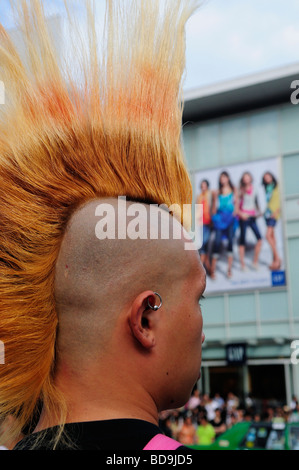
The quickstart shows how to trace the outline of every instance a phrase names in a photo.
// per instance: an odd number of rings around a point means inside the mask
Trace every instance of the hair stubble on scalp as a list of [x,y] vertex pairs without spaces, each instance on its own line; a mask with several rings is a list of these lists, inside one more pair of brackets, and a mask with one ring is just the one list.
[[115,207],[117,220],[118,210],[126,211],[128,205],[120,210],[115,199],[92,201],[74,214],[67,228],[61,248],[56,267],[55,288],[55,296],[59,320],[58,351],[63,357],[64,353],[77,364],[86,359],[86,355],[89,351],[92,359],[95,353],[102,353],[118,316],[137,295],[146,290],[161,292],[164,301],[172,301],[168,296],[169,287],[174,288],[174,284],[184,279],[189,274],[190,266],[189,255],[184,249],[184,243],[189,237],[178,221],[165,211],[163,216],[170,226],[177,225],[181,234],[181,240],[150,239],[150,205],[143,205],[146,209],[145,225],[148,229],[148,239],[129,240],[128,236],[125,240],[114,239],[98,240],[95,233],[96,220],[95,211],[99,204],[107,202]]

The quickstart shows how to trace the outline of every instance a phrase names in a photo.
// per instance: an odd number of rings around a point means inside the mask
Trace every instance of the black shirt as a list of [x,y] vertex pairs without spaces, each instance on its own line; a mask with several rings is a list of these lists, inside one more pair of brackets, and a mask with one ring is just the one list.
[[[128,420],[115,420],[70,424],[65,425],[64,433],[55,450],[79,450],[118,451],[130,451],[128,450],[142,451],[151,440],[158,434],[162,433],[161,429],[153,424],[143,421],[126,419]],[[14,450],[53,450],[55,437],[56,437],[58,428],[52,428],[42,432],[32,434],[18,443]],[[178,449],[184,452],[184,448]]]

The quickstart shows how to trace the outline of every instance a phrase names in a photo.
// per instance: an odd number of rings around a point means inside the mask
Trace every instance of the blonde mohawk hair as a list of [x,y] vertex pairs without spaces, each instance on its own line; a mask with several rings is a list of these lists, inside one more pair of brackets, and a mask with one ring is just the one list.
[[[48,29],[42,0],[12,0],[24,38],[27,55],[22,61],[6,30],[0,24],[0,78],[5,83],[6,104],[0,106],[0,337],[5,346],[5,365],[0,366],[0,421],[11,415],[17,419],[6,438],[13,439],[32,421],[39,403],[60,422],[64,421],[66,410],[53,382],[57,317],[54,298],[54,270],[65,228],[70,217],[79,206],[94,198],[126,196],[131,199],[158,204],[192,204],[192,192],[181,144],[182,106],[182,78],[185,66],[185,23],[196,7],[197,2],[190,0],[133,0],[129,3],[121,0],[107,0],[104,53],[99,53],[95,21],[94,2],[84,1],[88,27],[88,42],[81,41],[80,85],[76,82],[74,73],[59,60]],[[65,1],[65,7],[72,22],[69,2]]]

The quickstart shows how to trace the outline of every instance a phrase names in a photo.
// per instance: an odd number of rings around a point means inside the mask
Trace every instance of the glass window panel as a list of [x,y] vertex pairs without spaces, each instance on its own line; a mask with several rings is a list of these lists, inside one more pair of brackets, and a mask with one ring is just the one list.
[[229,330],[230,332],[230,338],[233,340],[238,340],[255,339],[257,336],[257,329],[255,325],[248,325],[244,326],[238,325],[231,325]]
[[294,236],[299,237],[299,221],[294,221],[292,222],[288,222],[287,225],[287,235],[288,237],[292,237]]
[[218,121],[214,123],[204,124],[199,126],[196,133],[196,139],[195,150],[197,161],[196,169],[200,170],[204,168],[209,168],[216,167],[220,165],[219,144],[219,126]]
[[222,164],[229,164],[241,162],[245,161],[249,159],[249,150],[248,127],[248,117],[237,117],[239,118],[229,119],[224,121],[221,125],[221,154]]
[[265,320],[269,321],[279,319],[288,318],[288,297],[287,292],[269,292],[264,293],[260,293],[260,315],[261,321]]
[[229,301],[229,317],[231,322],[241,322],[256,321],[255,304],[255,297],[252,293],[251,295],[230,296]]
[[299,255],[299,238],[296,238],[288,240],[289,258],[290,273],[289,274],[289,281],[291,284],[291,289],[293,309],[293,313],[295,317],[299,317],[299,298],[298,277]]
[[189,171],[193,171],[194,161],[193,162],[194,155],[193,147],[194,131],[194,127],[189,126],[191,127],[185,127],[183,131],[183,143],[186,160]]
[[299,105],[294,105],[290,104],[282,108],[281,114],[282,130],[281,128],[282,149],[282,153],[293,152],[297,152],[299,149],[299,131],[298,133],[299,125]]
[[210,324],[217,324],[225,322],[224,303],[224,297],[210,297],[202,301],[202,311],[205,324],[209,325]]
[[279,154],[279,111],[271,111],[255,114],[250,117],[250,151],[252,159],[271,157]]
[[[284,184],[285,194],[288,196],[295,195],[299,195],[299,155],[288,156],[284,157],[283,161],[284,175]],[[299,135],[299,122],[298,125],[298,129],[297,131]]]
[[298,198],[293,199],[286,201],[285,207],[286,209],[286,219],[289,220],[295,220],[293,219],[299,220],[299,195]]
[[[272,324],[270,323],[266,324],[262,324],[261,327],[261,333],[262,337],[269,338],[289,338],[290,336],[290,331],[289,324],[287,323],[278,323],[280,324],[274,323]],[[280,344],[277,345],[277,346],[273,348],[273,355],[276,356],[282,353]],[[276,352],[275,350],[276,347]]]

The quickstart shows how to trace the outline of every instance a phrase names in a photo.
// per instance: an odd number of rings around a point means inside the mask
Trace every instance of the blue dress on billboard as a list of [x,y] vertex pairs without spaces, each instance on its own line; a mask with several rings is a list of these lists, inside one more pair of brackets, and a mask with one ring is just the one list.
[[228,253],[228,257],[233,255],[233,243],[235,228],[236,219],[234,215],[235,206],[234,201],[234,193],[232,192],[224,195],[219,193],[218,197],[218,209],[216,214],[212,218],[214,228],[215,232],[215,239],[213,249],[213,256],[218,257],[221,249],[221,245],[223,238],[228,238],[228,245],[227,249]]

